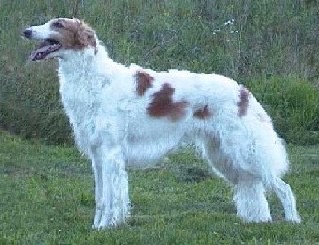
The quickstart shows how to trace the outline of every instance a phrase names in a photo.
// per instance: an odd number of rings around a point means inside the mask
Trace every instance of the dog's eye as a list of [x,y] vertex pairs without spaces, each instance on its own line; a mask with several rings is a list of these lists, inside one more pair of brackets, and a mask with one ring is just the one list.
[[53,27],[58,28],[63,28],[64,26],[62,22],[58,21],[57,22],[53,22],[52,25]]

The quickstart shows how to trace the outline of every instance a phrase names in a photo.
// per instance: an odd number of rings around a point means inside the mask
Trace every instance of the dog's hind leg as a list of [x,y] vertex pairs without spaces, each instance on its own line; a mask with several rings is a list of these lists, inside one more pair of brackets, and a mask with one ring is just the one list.
[[241,178],[235,186],[234,191],[234,199],[237,209],[237,215],[241,218],[246,222],[267,222],[271,221],[271,217],[269,207],[267,200],[265,196],[265,190],[263,185],[261,181],[252,179],[247,179]]
[[271,221],[271,217],[268,203],[265,194],[265,190],[261,180],[240,169],[236,168],[240,164],[236,164],[237,159],[233,159],[229,155],[227,156],[221,152],[219,139],[215,137],[206,138],[202,143],[198,145],[203,147],[203,154],[207,159],[214,172],[223,177],[233,184],[235,185],[234,192],[234,199],[237,209],[237,215],[247,222],[266,222]]
[[289,184],[286,183],[278,177],[275,177],[270,185],[280,200],[283,206],[285,213],[285,220],[293,222],[298,223],[302,222],[296,208],[296,201],[293,193]]

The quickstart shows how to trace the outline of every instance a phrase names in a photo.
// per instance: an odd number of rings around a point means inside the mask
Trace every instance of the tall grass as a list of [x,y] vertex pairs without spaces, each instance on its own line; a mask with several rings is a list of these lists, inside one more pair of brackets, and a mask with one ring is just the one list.
[[255,92],[257,99],[263,103],[265,108],[271,115],[278,133],[290,143],[301,144],[317,144],[319,140],[319,92],[308,82],[299,78],[289,76],[284,78],[280,77],[273,77],[266,79],[256,79],[245,83]]
[[[165,70],[175,68],[208,73],[214,72],[233,77],[242,83],[250,83],[253,92],[270,94],[274,101],[270,104],[264,103],[272,108],[269,112],[274,115],[276,127],[288,141],[303,143],[308,139],[299,140],[298,132],[317,131],[315,113],[318,107],[316,98],[317,92],[314,87],[318,86],[319,67],[317,37],[319,26],[316,1],[284,0],[243,1],[187,0],[183,1],[109,0],[102,1],[94,0],[44,0],[1,0],[0,5],[0,126],[28,137],[39,137],[51,142],[61,143],[70,141],[70,131],[60,105],[57,92],[57,78],[55,73],[56,63],[52,62],[34,64],[27,61],[27,57],[33,45],[19,38],[21,30],[27,25],[42,23],[55,16],[73,16],[84,19],[92,25],[107,47],[111,57],[124,64],[135,63],[158,70]],[[295,99],[287,99],[284,105],[276,89],[282,88],[281,81],[288,87],[296,87],[294,95],[298,98],[314,98],[311,103],[314,107],[311,112],[303,112],[311,107],[292,104],[287,104]],[[296,119],[286,122],[277,115],[278,103]],[[276,86],[267,86],[267,77],[276,77]],[[306,91],[315,95],[309,97],[302,88],[304,83],[310,89]],[[312,115],[300,118],[297,113]],[[318,142],[313,136],[308,143]],[[290,80],[285,77],[298,77]]]

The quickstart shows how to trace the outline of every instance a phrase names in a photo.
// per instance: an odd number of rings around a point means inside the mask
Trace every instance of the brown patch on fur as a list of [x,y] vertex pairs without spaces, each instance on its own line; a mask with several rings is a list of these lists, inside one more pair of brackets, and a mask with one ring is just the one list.
[[242,87],[241,87],[239,91],[239,99],[240,99],[238,103],[237,102],[238,108],[238,116],[241,117],[246,115],[249,103],[249,92],[246,88]]
[[200,108],[195,111],[194,110],[193,116],[199,119],[205,119],[211,116],[213,114],[209,111],[208,106],[209,105],[206,105],[202,108]]
[[188,104],[189,103],[185,101],[173,102],[173,101],[172,97],[175,91],[175,87],[173,89],[169,83],[165,83],[164,85],[163,83],[161,90],[153,94],[153,99],[152,101],[147,108],[148,113],[150,116],[157,117],[162,117],[166,116],[167,117],[173,121],[176,121],[181,118],[186,114],[185,109]]
[[53,31],[58,32],[50,37],[58,41],[59,41],[63,48],[68,49],[72,49],[79,50],[89,46],[96,48],[97,42],[96,44],[95,34],[92,28],[83,22],[79,20],[75,19],[71,20],[61,19],[56,19],[51,22],[50,27]]
[[148,89],[152,87],[152,83],[154,79],[154,78],[147,73],[143,71],[137,71],[135,75],[136,81],[136,91],[139,96],[143,96],[147,90]]

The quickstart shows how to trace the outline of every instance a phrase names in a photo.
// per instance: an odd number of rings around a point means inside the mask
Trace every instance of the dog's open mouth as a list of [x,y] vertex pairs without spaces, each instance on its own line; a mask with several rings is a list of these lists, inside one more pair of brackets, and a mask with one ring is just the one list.
[[59,41],[56,40],[51,38],[48,38],[41,42],[39,46],[36,50],[31,53],[30,58],[33,61],[35,61],[44,59],[51,53],[58,51],[62,46]]

